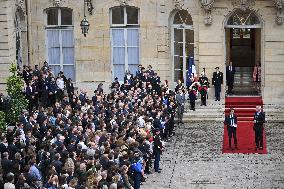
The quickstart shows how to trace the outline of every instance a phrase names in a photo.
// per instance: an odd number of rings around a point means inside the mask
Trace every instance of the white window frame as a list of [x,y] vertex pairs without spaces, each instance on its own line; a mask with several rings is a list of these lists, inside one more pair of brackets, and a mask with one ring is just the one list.
[[[141,48],[140,29],[140,9],[136,7],[130,7],[132,8],[136,8],[138,11],[138,24],[128,24],[127,21],[127,6],[125,6],[124,8],[123,6],[124,14],[124,24],[112,24],[112,12],[113,8],[118,8],[116,7],[112,7],[110,10],[110,27],[111,52],[111,60],[112,80],[113,80],[115,76],[113,71],[114,69],[114,63],[113,48],[120,47],[124,47],[125,53],[125,65],[125,71],[129,70],[128,53],[128,48],[138,48],[139,55],[138,56],[138,62],[137,67],[140,63],[141,65]],[[124,32],[124,46],[114,46],[112,32],[112,31],[116,29],[122,29]],[[138,30],[138,46],[128,46],[127,34],[127,30],[132,30],[130,29]]]
[[[45,39],[46,53],[46,59],[48,63],[51,61],[49,61],[48,50],[48,38],[47,31],[50,30],[58,30],[59,32],[59,39],[60,57],[60,62],[59,64],[48,64],[51,66],[60,66],[60,70],[63,71],[65,65],[66,66],[73,66],[75,71],[76,67],[75,60],[75,48],[74,29],[74,14],[72,9],[66,8],[64,9],[68,9],[72,11],[72,25],[61,25],[61,10],[65,8],[55,8],[53,7],[49,9],[57,9],[58,13],[58,25],[48,25],[47,22],[48,14],[47,16],[47,11],[45,11]],[[62,31],[66,30],[64,31],[68,30],[73,31],[73,35],[74,55],[74,60],[73,64],[64,64],[63,61],[63,50],[62,35]],[[74,78],[76,78],[76,70],[74,73]]]
[[[138,60],[139,60],[138,64],[136,65],[139,65],[141,60],[140,45],[140,32],[139,28],[111,28],[111,45],[112,57],[111,55],[112,61],[112,66],[114,65],[113,62],[113,48],[124,48],[125,56],[124,58],[125,62],[125,70],[126,72],[129,68],[128,55],[128,48],[138,48],[139,52]],[[114,46],[112,32],[114,30],[123,30],[124,34],[124,46]],[[130,46],[128,45],[127,36],[128,30],[137,30],[138,32],[138,46]]]
[[114,8],[120,8],[118,7],[114,7],[110,9],[110,23],[111,27],[124,27],[131,26],[135,26],[139,27],[140,25],[140,13],[139,8],[134,7],[130,7],[133,8],[137,9],[138,13],[138,24],[128,24],[127,21],[127,8],[129,8],[129,6],[125,6],[123,7],[124,17],[124,23],[122,24],[113,24],[112,19],[112,12]]

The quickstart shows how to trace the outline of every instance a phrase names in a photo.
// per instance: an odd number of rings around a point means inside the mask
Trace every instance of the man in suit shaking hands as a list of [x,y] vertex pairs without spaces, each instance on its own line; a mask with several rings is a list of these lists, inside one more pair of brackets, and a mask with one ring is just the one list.
[[234,109],[232,108],[231,107],[229,115],[225,117],[225,125],[226,123],[229,139],[229,147],[232,151],[231,143],[231,139],[233,135],[234,141],[235,149],[239,149],[237,147],[237,138],[236,134],[237,128],[237,118],[235,114],[234,113]]
[[255,143],[256,147],[255,150],[259,149],[262,150],[263,148],[263,131],[264,127],[263,126],[265,122],[265,114],[262,110],[261,106],[256,106],[256,111],[254,117],[254,124],[253,128],[255,133]]

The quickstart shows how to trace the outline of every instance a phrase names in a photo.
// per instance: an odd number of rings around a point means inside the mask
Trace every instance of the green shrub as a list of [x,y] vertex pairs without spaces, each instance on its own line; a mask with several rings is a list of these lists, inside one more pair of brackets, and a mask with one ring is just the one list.
[[24,82],[22,77],[18,75],[17,70],[17,68],[15,64],[11,64],[11,66],[9,70],[10,71],[10,75],[7,80],[7,91],[10,98],[10,108],[7,114],[7,116],[9,124],[15,125],[16,123],[17,122],[18,122],[20,114],[21,114],[22,110],[27,108],[28,102],[23,93]]
[[7,131],[6,130],[7,125],[5,121],[5,113],[1,111],[0,112],[0,133],[2,131],[3,132]]

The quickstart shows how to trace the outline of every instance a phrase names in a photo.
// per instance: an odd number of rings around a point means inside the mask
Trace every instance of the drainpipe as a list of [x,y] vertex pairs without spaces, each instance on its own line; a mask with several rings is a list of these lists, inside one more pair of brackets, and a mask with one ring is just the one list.
[[26,8],[27,24],[27,41],[28,45],[27,43],[28,53],[28,65],[32,64],[31,63],[31,31],[30,33],[31,29],[31,13],[30,15],[31,8],[31,4],[30,0],[25,0]]

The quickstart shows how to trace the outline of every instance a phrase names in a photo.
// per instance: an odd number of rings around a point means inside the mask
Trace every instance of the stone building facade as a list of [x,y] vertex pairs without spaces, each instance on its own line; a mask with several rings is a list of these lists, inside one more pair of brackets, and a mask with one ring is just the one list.
[[[278,0],[86,0],[86,17],[91,25],[86,37],[82,34],[80,23],[84,16],[84,0],[0,0],[0,80],[2,92],[8,73],[9,64],[16,61],[20,68],[23,65],[37,65],[42,66],[45,60],[54,68],[55,72],[62,70],[72,77],[78,87],[94,87],[95,83],[104,82],[107,86],[116,77],[122,78],[124,70],[135,71],[138,64],[147,65],[151,64],[154,70],[158,72],[162,80],[169,80],[172,86],[179,79],[186,80],[189,61],[194,61],[198,75],[205,67],[207,76],[211,78],[214,68],[218,66],[225,73],[228,62],[234,60],[236,67],[252,67],[257,63],[261,64],[262,72],[261,93],[265,103],[284,104],[284,89],[282,88],[284,81],[284,0]],[[240,77],[244,74],[240,70]],[[213,94],[211,89],[210,96]]]

